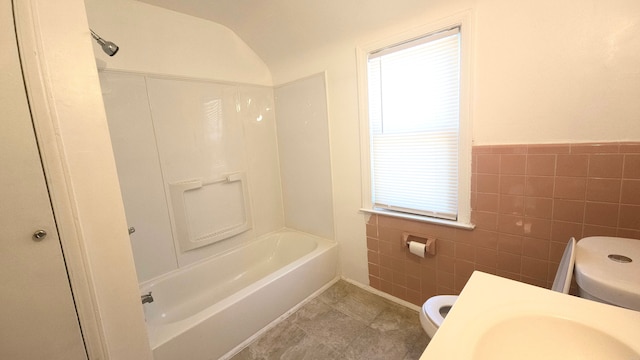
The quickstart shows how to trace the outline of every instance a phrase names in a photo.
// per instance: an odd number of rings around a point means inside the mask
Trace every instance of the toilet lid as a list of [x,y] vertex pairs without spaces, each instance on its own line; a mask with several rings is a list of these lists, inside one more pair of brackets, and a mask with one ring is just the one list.
[[447,306],[452,307],[459,296],[453,295],[440,295],[429,298],[423,305],[423,310],[426,314],[428,319],[437,327],[440,327],[445,318],[440,314],[440,309]]
[[[636,239],[598,236],[582,238],[576,245],[575,276],[578,287],[591,295],[609,303],[634,310],[640,311],[640,241]],[[621,255],[628,260],[619,259]]]

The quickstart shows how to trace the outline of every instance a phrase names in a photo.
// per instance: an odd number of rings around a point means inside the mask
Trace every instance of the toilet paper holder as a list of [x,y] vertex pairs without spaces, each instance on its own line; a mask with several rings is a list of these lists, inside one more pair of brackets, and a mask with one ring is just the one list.
[[426,245],[426,253],[430,255],[436,255],[436,239],[426,236],[413,233],[403,232],[402,236],[402,240],[403,246],[409,248],[409,244],[413,241],[422,243]]

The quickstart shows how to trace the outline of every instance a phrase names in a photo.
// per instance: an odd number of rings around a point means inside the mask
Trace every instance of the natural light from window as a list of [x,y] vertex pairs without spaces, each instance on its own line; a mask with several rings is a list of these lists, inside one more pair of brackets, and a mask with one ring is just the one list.
[[452,220],[457,220],[458,198],[458,161],[460,110],[460,36],[459,27],[370,53],[368,60],[368,90],[372,202],[375,207],[385,209]]

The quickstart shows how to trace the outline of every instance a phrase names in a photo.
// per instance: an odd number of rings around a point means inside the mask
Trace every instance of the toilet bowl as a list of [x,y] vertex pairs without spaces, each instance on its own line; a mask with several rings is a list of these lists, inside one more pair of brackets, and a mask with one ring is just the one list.
[[430,298],[424,303],[420,312],[420,322],[423,328],[429,337],[429,338],[433,338],[437,330],[441,325],[450,309],[454,304],[458,297],[455,295],[438,295]]
[[[423,304],[419,315],[421,324],[424,330],[431,339],[434,336],[441,325],[449,311],[454,305],[458,297],[455,295],[438,295],[430,298]],[[553,283],[552,290],[557,292],[568,293],[572,277],[576,256],[575,252],[576,242],[574,238],[571,238],[566,246]]]

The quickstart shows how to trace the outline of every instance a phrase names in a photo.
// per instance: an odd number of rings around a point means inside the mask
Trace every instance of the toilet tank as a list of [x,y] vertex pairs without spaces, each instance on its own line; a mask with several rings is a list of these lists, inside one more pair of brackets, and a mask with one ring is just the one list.
[[614,237],[595,236],[582,239],[577,243],[576,252],[575,269],[574,273],[579,290],[579,296],[586,298],[634,310],[640,311],[640,240]]

